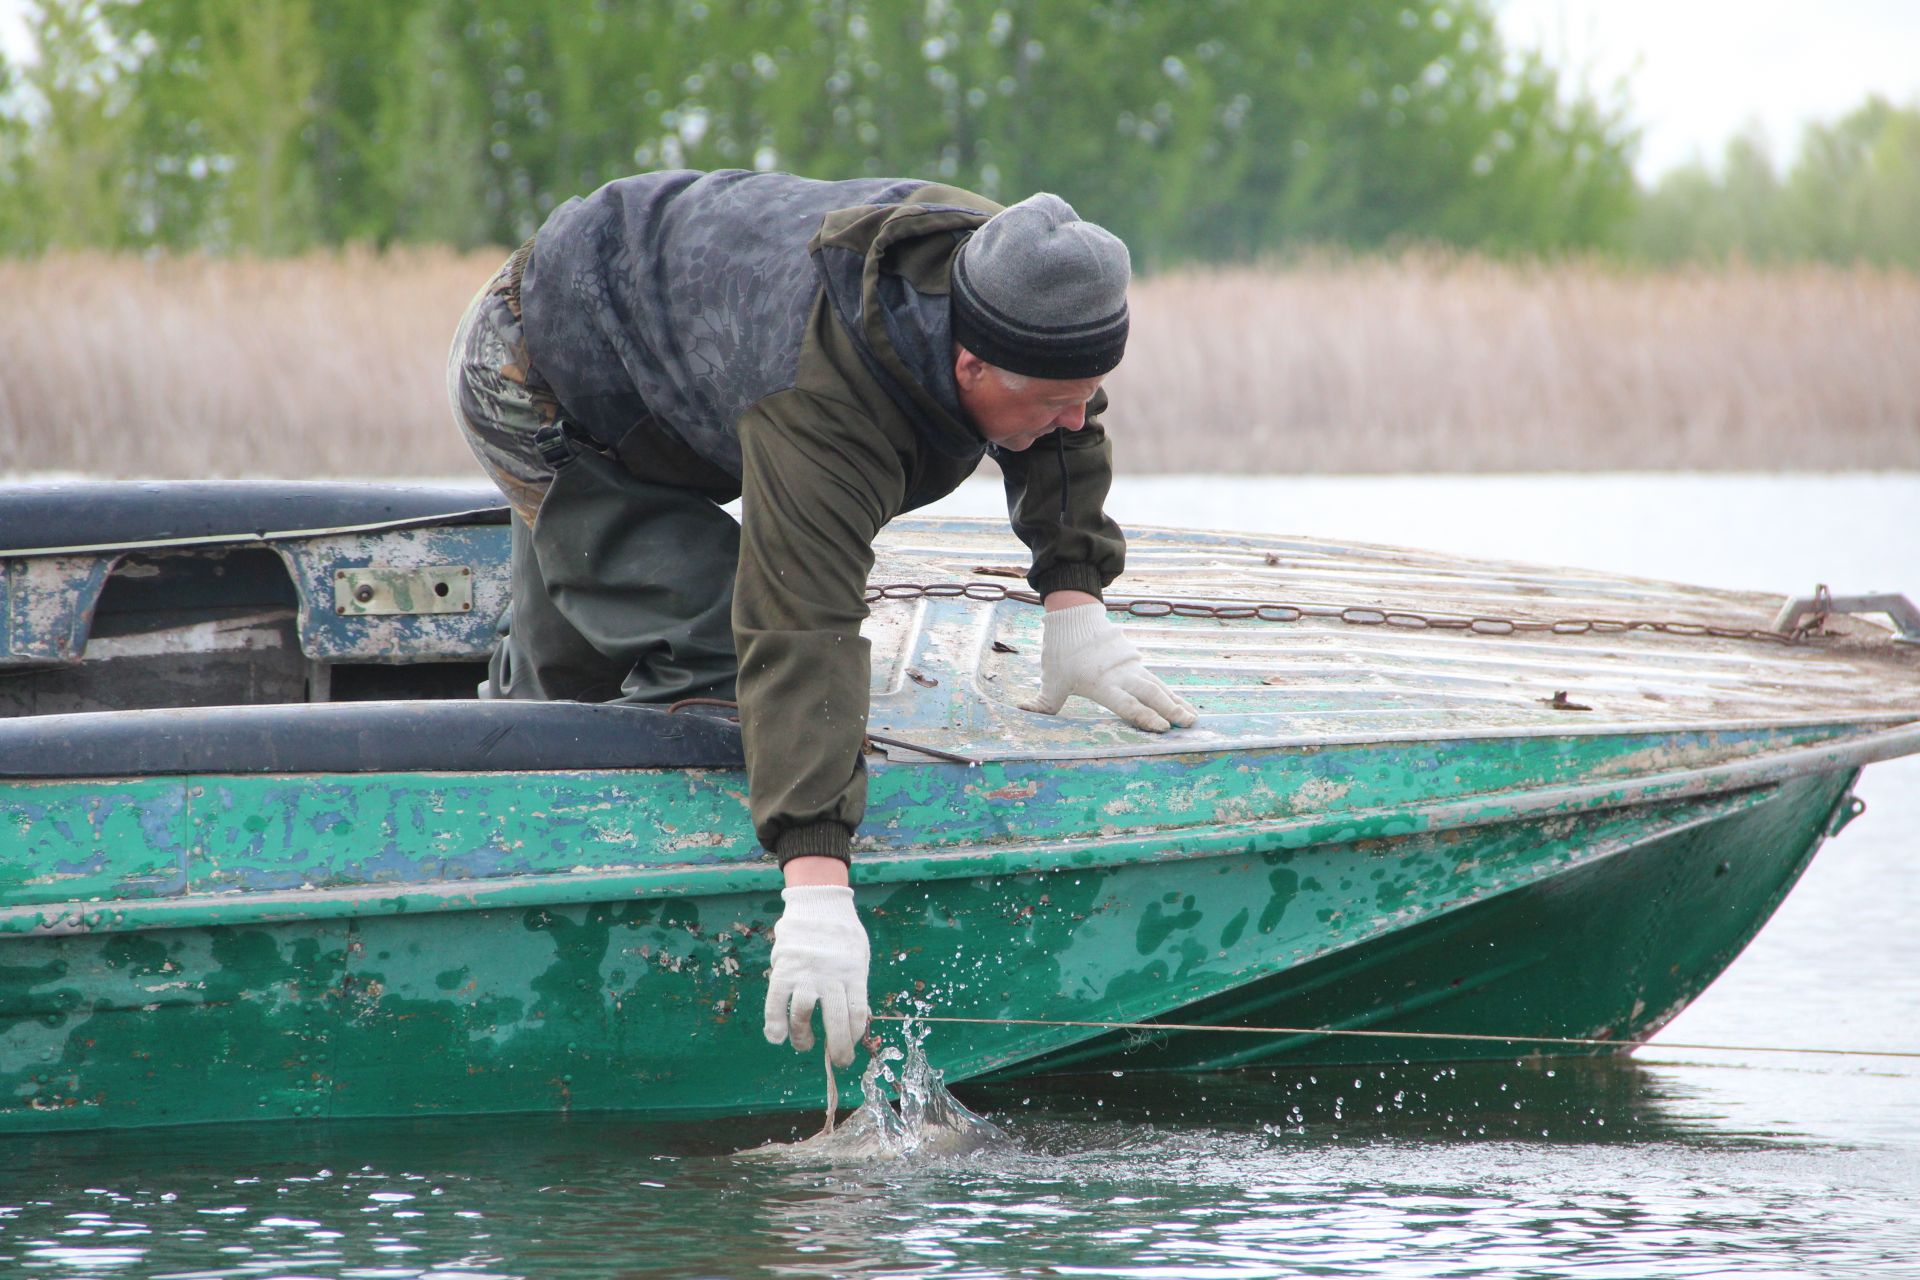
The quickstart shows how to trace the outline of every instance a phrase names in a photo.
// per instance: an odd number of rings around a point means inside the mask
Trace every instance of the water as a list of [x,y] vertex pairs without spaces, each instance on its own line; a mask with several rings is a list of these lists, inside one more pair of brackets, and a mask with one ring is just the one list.
[[[259,1277],[394,1280],[413,1277],[872,1276],[1360,1276],[1801,1277],[1920,1276],[1920,1062],[1672,1050],[1663,1041],[1920,1049],[1920,759],[1873,767],[1859,788],[1869,811],[1824,851],[1762,935],[1715,986],[1633,1062],[1299,1071],[1178,1079],[1103,1075],[956,1091],[1004,1135],[962,1155],[905,1143],[906,1106],[878,1151],[790,1149],[774,1160],[735,1153],[814,1134],[819,1113],[699,1124],[645,1124],[614,1116],[222,1127],[6,1140],[0,1144],[0,1276]],[[1302,531],[1772,590],[1896,588],[1920,595],[1920,476],[1885,477],[1650,477],[1121,481],[1112,504],[1123,521]],[[976,485],[951,500],[956,510],[992,511],[998,491]]]
[[[924,1047],[930,1028],[910,1023],[901,1030],[906,1049],[887,1043],[868,1056],[860,1087],[862,1103],[846,1120],[837,1119],[833,1106],[826,1111],[822,1131],[800,1141],[767,1143],[735,1154],[739,1157],[795,1166],[841,1166],[965,1155],[1007,1145],[1006,1134],[997,1126],[971,1111],[945,1087],[944,1073],[932,1067]],[[883,1037],[897,1029],[883,1023],[876,1031]],[[837,1096],[830,1086],[827,1097]]]

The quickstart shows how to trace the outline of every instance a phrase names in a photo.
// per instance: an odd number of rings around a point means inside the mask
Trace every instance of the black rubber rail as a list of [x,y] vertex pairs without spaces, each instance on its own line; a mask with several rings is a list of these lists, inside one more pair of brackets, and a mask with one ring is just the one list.
[[0,557],[47,553],[54,550],[84,551],[245,540],[422,523],[505,524],[508,518],[499,493],[487,485],[417,485],[271,481],[186,481],[110,482],[89,481],[12,485],[0,489]]
[[664,709],[610,704],[468,700],[409,700],[93,712],[0,719],[0,779],[102,779],[172,775],[538,771],[561,769],[736,768],[744,766],[739,727],[715,716],[668,714]]

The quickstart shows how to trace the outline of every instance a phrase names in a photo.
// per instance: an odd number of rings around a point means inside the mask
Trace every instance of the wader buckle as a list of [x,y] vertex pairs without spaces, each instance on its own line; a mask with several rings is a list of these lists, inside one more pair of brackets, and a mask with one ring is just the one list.
[[582,444],[592,447],[591,438],[580,428],[566,419],[560,419],[539,429],[534,436],[535,449],[549,468],[557,472],[573,460],[577,453],[578,446]]

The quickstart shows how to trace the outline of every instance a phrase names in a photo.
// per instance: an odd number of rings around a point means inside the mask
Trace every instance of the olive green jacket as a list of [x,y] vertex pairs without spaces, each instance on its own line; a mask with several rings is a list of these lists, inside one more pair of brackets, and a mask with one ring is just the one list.
[[[947,302],[950,266],[956,248],[1000,206],[957,188],[908,182],[845,184],[844,206],[779,222],[780,211],[823,207],[837,192],[787,175],[677,175],[625,180],[563,210],[541,230],[529,279],[530,343],[543,313],[552,315],[556,335],[532,354],[565,408],[603,404],[609,428],[630,420],[639,402],[620,389],[652,388],[639,426],[621,432],[619,454],[649,480],[698,488],[718,499],[742,495],[742,535],[733,611],[751,811],[758,839],[782,861],[811,854],[845,858],[867,804],[863,749],[870,685],[869,643],[860,634],[875,536],[891,519],[949,494],[992,452],[1003,470],[1012,526],[1034,555],[1027,580],[1040,594],[1071,588],[1098,594],[1123,568],[1124,536],[1102,509],[1111,482],[1110,445],[1097,420],[1105,396],[1095,397],[1085,429],[1043,438],[1024,453],[990,448],[958,404]],[[639,313],[651,324],[716,334],[730,360],[701,354],[679,335],[625,348],[620,319]],[[683,276],[656,259],[695,235],[732,248],[724,257],[705,250]],[[740,311],[767,314],[756,332],[741,328]],[[690,229],[670,236],[653,231],[672,217]],[[664,279],[689,295],[646,293]],[[745,404],[744,410],[700,413],[700,405]],[[635,234],[652,237],[644,255],[630,248]],[[738,353],[754,348],[750,384]],[[556,333],[563,322],[582,329],[576,339]],[[595,306],[609,313],[589,332]],[[675,368],[667,347],[694,369]]]

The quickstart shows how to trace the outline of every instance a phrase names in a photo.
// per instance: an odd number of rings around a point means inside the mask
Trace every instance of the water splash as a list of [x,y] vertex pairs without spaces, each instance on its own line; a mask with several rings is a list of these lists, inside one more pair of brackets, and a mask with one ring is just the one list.
[[[861,1079],[862,1104],[847,1118],[834,1124],[830,1105],[828,1126],[811,1138],[788,1144],[771,1144],[739,1153],[747,1158],[806,1163],[851,1163],[960,1155],[1008,1141],[1003,1131],[959,1102],[946,1088],[943,1073],[931,1066],[923,1047],[929,1028],[909,1022],[904,1025],[905,1051],[887,1044],[872,1054]],[[897,1105],[888,1095],[889,1086],[897,1097]]]

